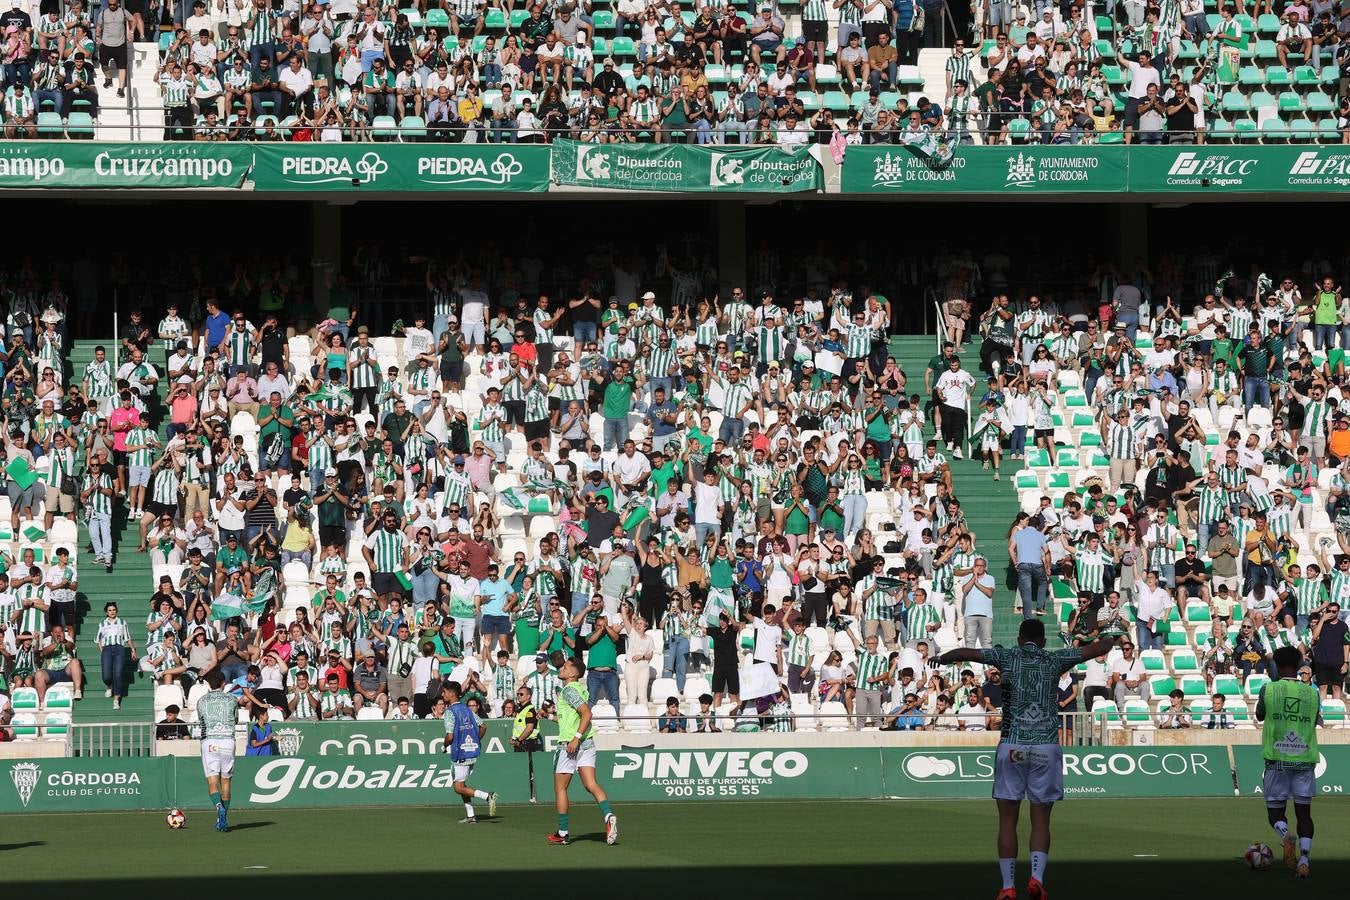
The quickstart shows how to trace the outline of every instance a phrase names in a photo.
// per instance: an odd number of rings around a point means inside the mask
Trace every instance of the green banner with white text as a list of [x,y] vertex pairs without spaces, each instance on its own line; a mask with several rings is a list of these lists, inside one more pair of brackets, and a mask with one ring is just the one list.
[[820,166],[807,147],[783,148],[772,146],[702,146],[678,144],[592,144],[560,139],[553,144],[552,180],[555,184],[594,189],[709,192],[797,192],[818,190],[823,185]]
[[[284,756],[379,756],[433,754],[441,752],[446,731],[441,719],[395,721],[287,721],[273,726],[279,753]],[[484,722],[488,729],[483,741],[483,753],[490,754],[513,752],[509,742],[513,722],[502,719],[491,719]],[[557,733],[557,722],[542,720],[538,731],[546,742],[545,749],[551,750]]]
[[546,145],[413,143],[407,144],[265,144],[257,146],[253,182],[258,191],[276,191],[517,192],[542,192],[548,189],[550,151]]
[[1049,193],[1121,193],[1127,189],[1127,151],[1115,147],[1045,146],[959,146],[950,161],[941,165],[901,145],[881,145],[848,146],[842,165],[841,192],[865,194],[888,193],[972,193],[1013,195]]
[[1208,192],[1220,193],[1251,192],[1259,193],[1344,191],[1350,185],[1350,146],[1238,146],[1131,147],[1129,151],[1129,189],[1131,193]]
[[253,146],[216,143],[116,143],[65,141],[0,142],[0,189],[29,188],[179,189],[184,188],[240,188],[248,171],[253,157]]

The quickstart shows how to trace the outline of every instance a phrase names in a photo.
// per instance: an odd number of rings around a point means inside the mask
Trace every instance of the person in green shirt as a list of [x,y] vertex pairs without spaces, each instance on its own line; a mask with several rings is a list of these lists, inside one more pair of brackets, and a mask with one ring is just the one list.
[[619,841],[617,822],[605,792],[596,779],[595,733],[588,690],[580,682],[587,668],[580,659],[567,657],[560,651],[551,656],[563,685],[557,694],[558,740],[559,745],[555,761],[555,792],[558,826],[556,831],[546,837],[550,843],[564,845],[570,843],[568,789],[573,774],[578,774],[585,789],[597,801],[604,820],[606,844],[613,845]]
[[616,364],[612,378],[604,388],[602,404],[603,428],[603,444],[606,450],[618,450],[629,437],[628,416],[632,409],[634,395],[640,384],[640,380],[633,375],[629,361],[621,360]]
[[396,93],[394,75],[388,71],[382,58],[376,58],[363,80],[364,104],[368,123],[378,116],[395,116],[395,100]]
[[296,423],[296,416],[291,407],[285,404],[279,392],[272,391],[268,406],[260,409],[258,421],[259,429],[258,445],[260,473],[266,475],[274,471],[290,469],[290,445]]
[[587,650],[586,658],[588,671],[587,682],[589,696],[594,703],[606,698],[617,709],[620,704],[617,659],[617,643],[620,633],[609,621],[607,615],[601,614],[596,619],[589,634],[583,639]]
[[[1269,822],[1282,841],[1285,865],[1296,869],[1296,878],[1309,878],[1309,863],[1314,827],[1311,811],[1312,798],[1317,792],[1315,770],[1320,758],[1316,727],[1321,723],[1319,695],[1316,688],[1299,680],[1297,673],[1302,663],[1302,652],[1295,646],[1277,648],[1271,656],[1279,678],[1262,686],[1255,710],[1255,718],[1262,723],[1264,770],[1263,787]],[[1287,801],[1293,797],[1298,837],[1297,846],[1287,823]]]

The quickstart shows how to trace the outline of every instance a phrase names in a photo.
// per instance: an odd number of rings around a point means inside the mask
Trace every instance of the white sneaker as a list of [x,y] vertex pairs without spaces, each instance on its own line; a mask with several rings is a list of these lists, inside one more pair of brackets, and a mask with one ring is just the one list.
[[1000,481],[1001,477],[999,472],[995,471],[993,475],[993,480],[996,481]]
[[121,710],[121,698],[117,699],[114,699],[113,704],[113,710]]
[[958,460],[963,460],[964,458],[961,450],[957,449],[953,451],[953,457]]
[[112,690],[110,689],[106,689],[104,694],[105,698],[111,698],[112,696]]

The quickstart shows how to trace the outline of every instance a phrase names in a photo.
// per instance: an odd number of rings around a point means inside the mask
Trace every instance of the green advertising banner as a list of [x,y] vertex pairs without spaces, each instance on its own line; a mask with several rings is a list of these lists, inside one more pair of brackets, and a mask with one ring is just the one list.
[[211,143],[114,143],[67,141],[0,142],[0,188],[110,188],[115,189],[240,188],[254,155],[252,146]]
[[[445,735],[445,725],[439,720],[303,722],[289,721],[273,727],[281,756],[377,756],[432,754],[441,752]],[[484,753],[491,754],[514,752],[509,744],[513,722],[501,719],[485,720],[488,731],[484,739]],[[556,722],[545,720],[540,723],[540,732],[546,743],[546,749],[551,750],[558,730]]]
[[996,194],[1079,193],[1119,193],[1126,190],[1127,152],[1120,148],[1061,146],[1008,146],[988,147],[960,146],[948,164],[937,165],[909,149],[896,145],[849,146],[842,164],[841,183],[842,193],[981,193]]
[[[80,758],[43,758],[2,763],[0,767],[8,769],[8,776],[0,785],[0,813],[37,812],[77,812],[101,810],[156,809],[173,805],[173,758],[84,759]],[[197,773],[201,777],[200,763],[193,759]]]
[[[1322,745],[1320,749],[1319,760],[1315,770],[1318,795],[1333,796],[1350,794],[1350,745]],[[1235,766],[1237,771],[1239,790],[1243,796],[1262,795],[1265,764],[1261,747],[1257,745],[1233,746]]]
[[808,148],[706,146],[675,144],[589,144],[560,139],[553,144],[552,180],[555,184],[597,189],[667,191],[754,192],[785,192],[816,191],[823,185],[820,167]]
[[419,143],[411,144],[264,144],[253,147],[256,157],[253,180],[256,191],[351,191],[542,192],[548,189],[550,149],[544,145],[511,145]]
[[[1226,747],[1137,748],[1133,747],[1102,747],[1098,748],[1065,748],[1063,755],[1065,797],[1229,796],[1234,792]],[[944,749],[943,748],[884,748],[885,796],[908,798],[988,798],[991,794],[997,748]]]
[[764,798],[869,798],[878,796],[882,781],[882,759],[876,748],[742,749],[671,749],[627,748],[617,751],[600,752],[598,774],[612,797],[630,800]]
[[1137,193],[1188,191],[1192,193],[1275,192],[1292,192],[1336,190],[1350,187],[1350,147],[1332,146],[1270,146],[1131,147],[1129,155],[1129,191]]

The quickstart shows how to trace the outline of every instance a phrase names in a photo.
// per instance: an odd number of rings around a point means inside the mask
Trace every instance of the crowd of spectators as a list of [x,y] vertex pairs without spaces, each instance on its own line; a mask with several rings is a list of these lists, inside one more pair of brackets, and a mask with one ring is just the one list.
[[[1153,273],[1140,264],[1126,277],[1104,272],[1098,307],[1077,323],[1057,303],[1034,296],[1015,307],[999,296],[979,318],[985,367],[997,373],[1002,388],[987,416],[1007,437],[1006,454],[1028,468],[1019,474],[1024,509],[1011,529],[1009,545],[1023,616],[1054,614],[1047,602],[1061,585],[1073,611],[1063,620],[1067,640],[1082,645],[1104,633],[1128,635],[1120,655],[1091,664],[1083,688],[1107,700],[1149,699],[1154,677],[1169,675],[1161,651],[1174,653],[1172,675],[1203,677],[1196,688],[1228,684],[1228,694],[1251,693],[1253,676],[1277,677],[1270,660],[1277,647],[1296,646],[1307,659],[1301,676],[1316,683],[1324,698],[1340,702],[1350,653],[1344,610],[1350,597],[1350,501],[1346,466],[1350,456],[1350,401],[1343,392],[1350,306],[1329,266],[1272,278],[1255,271],[1250,278],[1223,271],[1206,291],[1181,291],[1177,271]],[[1189,727],[1172,714],[1160,709],[1171,727]],[[1233,716],[1213,727],[1233,727]]]

